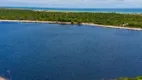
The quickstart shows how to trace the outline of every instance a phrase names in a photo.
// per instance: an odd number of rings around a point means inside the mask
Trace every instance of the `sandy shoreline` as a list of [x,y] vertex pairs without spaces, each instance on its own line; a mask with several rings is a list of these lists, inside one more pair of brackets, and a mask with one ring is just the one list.
[[[0,22],[20,22],[33,23],[43,23],[56,24],[71,24],[71,22],[64,22],[50,21],[39,21],[25,20],[0,20]],[[91,23],[81,23],[81,25],[94,26],[104,27],[109,28],[113,28],[122,29],[135,30],[142,30],[142,28],[136,28],[128,27],[114,26],[106,25],[102,25]]]

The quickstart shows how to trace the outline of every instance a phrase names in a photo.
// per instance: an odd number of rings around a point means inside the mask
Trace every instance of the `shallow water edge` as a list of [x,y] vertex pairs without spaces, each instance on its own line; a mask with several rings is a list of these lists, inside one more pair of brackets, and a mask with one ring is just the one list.
[[[41,21],[27,20],[0,20],[0,22],[19,22],[32,23],[42,23],[55,24],[67,24],[65,25],[69,24],[67,25],[73,24],[71,25],[77,25],[77,23],[71,24],[73,23],[69,22],[65,22],[55,21]],[[107,25],[103,25],[91,23],[81,23],[78,25],[83,25],[92,26],[96,26],[101,27],[110,28],[123,29],[132,30],[136,30],[141,31],[142,29],[142,28],[126,27],[118,26]]]

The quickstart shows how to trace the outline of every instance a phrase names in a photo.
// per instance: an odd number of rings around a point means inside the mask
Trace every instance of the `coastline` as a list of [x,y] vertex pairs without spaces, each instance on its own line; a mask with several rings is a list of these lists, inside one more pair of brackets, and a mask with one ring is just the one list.
[[[18,22],[31,23],[42,23],[55,24],[68,24],[69,25],[73,23],[69,22],[64,22],[50,21],[41,21],[27,20],[0,20],[0,22]],[[118,26],[107,25],[103,25],[91,23],[81,23],[81,25],[94,26],[100,27],[109,28],[122,29],[133,30],[142,31],[142,28],[126,27]],[[75,25],[78,23],[73,24]]]
[[[76,12],[76,13],[80,12],[84,12],[91,13],[89,12],[94,13],[113,13],[128,14],[142,14],[141,10],[136,12],[131,11],[129,10],[136,9],[138,10],[140,8],[127,8],[129,9],[125,8],[126,9],[120,8],[116,8],[116,10],[109,8],[90,8],[92,9],[86,8],[55,8],[49,7],[51,8],[39,7],[41,8],[35,7],[0,7],[2,8],[13,9],[28,10],[36,11],[43,12],[66,12],[64,13],[68,12],[68,13],[72,12]],[[104,11],[105,9],[107,10],[107,9],[111,11]],[[86,10],[89,9],[88,11]],[[117,10],[119,11],[116,11]]]

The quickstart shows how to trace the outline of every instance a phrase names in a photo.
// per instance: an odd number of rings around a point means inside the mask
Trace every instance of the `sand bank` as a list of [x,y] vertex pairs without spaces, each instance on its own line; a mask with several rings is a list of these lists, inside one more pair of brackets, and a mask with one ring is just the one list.
[[[33,23],[43,23],[56,24],[71,24],[71,22],[66,22],[52,21],[39,21],[25,20],[0,20],[0,22],[20,22]],[[81,23],[81,25],[94,26],[102,27],[111,28],[123,29],[134,30],[142,30],[142,28],[126,27],[118,26],[105,25],[101,25],[92,23]]]

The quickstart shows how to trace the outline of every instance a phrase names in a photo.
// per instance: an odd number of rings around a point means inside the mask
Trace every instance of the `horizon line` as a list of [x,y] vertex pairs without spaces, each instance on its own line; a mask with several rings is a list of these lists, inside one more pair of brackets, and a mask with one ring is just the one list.
[[89,8],[85,7],[78,7],[80,8],[76,7],[78,8],[72,7],[66,7],[68,8],[62,7],[43,7],[31,6],[25,7],[27,6],[0,6],[0,8],[52,8],[56,9],[54,8],[67,9],[142,9],[141,7],[137,8],[133,7],[129,8],[131,7],[118,8],[120,7],[116,8],[110,7],[111,8],[107,8],[103,7],[105,8],[101,7],[100,8],[98,7],[93,7],[95,8],[91,7],[90,8],[88,7]]

